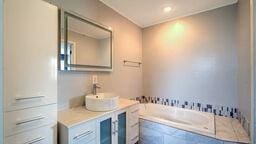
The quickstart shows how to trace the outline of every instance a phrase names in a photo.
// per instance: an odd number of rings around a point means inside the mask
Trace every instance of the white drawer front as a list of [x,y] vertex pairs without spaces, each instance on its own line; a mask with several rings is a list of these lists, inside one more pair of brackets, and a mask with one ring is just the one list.
[[93,140],[87,143],[85,144],[96,144],[96,140]]
[[8,137],[6,137],[5,142],[5,144],[55,144],[56,142],[56,126],[52,125],[50,126],[48,126],[32,130],[27,132],[21,133],[20,134]]
[[16,111],[11,112],[7,112],[4,114],[5,124],[5,136],[9,136],[20,132],[25,132],[23,131],[29,130],[40,127],[50,124],[55,123],[57,123],[57,105],[55,104],[51,105],[43,106],[40,107],[32,108]]
[[130,112],[135,113],[133,112],[138,112],[138,111],[140,108],[139,104],[138,104],[131,106],[129,109]]
[[69,139],[71,144],[84,144],[91,143],[89,144],[94,143],[92,142],[96,140],[96,122],[95,121],[89,122],[88,122],[84,124],[81,124],[70,129]]
[[34,95],[17,96],[15,97],[6,98],[4,111],[7,112],[8,112],[21,109],[34,107],[39,106],[41,106],[51,104],[56,104],[57,102],[57,96],[55,95],[51,95],[51,96],[47,94],[36,94]]
[[136,105],[129,108],[129,126],[131,126],[139,122],[139,105]]
[[134,124],[136,125],[130,126],[130,128],[129,139],[132,140],[133,140],[137,137],[139,136],[139,123]]

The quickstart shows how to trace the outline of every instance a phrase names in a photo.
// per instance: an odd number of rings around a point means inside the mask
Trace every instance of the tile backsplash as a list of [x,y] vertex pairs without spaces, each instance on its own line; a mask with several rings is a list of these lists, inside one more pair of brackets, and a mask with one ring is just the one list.
[[227,117],[238,119],[247,132],[250,133],[250,123],[248,119],[240,112],[238,108],[234,107],[225,106],[219,105],[208,104],[197,102],[185,101],[174,99],[159,97],[144,96],[143,96],[136,97],[136,100],[141,102],[139,103],[151,103],[160,104],[164,105],[177,107],[182,108],[195,110],[205,112],[215,113],[213,114],[215,115]]

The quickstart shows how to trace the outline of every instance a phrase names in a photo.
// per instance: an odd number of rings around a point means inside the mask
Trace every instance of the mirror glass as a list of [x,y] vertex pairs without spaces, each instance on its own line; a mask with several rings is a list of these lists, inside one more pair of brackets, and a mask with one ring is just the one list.
[[103,69],[112,69],[112,31],[108,28],[95,23],[79,16],[66,12],[64,12],[64,28],[61,28],[61,33],[60,56],[60,69],[65,71],[80,70],[95,70],[99,71]]

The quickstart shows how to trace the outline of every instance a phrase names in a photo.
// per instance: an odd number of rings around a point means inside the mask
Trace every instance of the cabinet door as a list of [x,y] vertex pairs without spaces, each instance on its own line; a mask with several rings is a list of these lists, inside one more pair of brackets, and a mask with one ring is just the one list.
[[56,103],[57,99],[57,57],[58,35],[58,12],[57,7],[50,4],[42,0],[5,0],[4,3],[4,105],[5,111],[10,111],[25,108]]
[[112,116],[113,115],[101,118],[101,120],[99,122],[99,143],[102,144],[112,144],[114,140],[113,131],[115,129],[114,126],[116,126],[112,123],[114,123],[114,120]]
[[99,130],[98,135],[99,133],[98,143],[101,144],[126,144],[127,138],[127,116],[127,112],[124,110],[122,110],[110,115],[101,118],[98,120],[99,126]]
[[127,125],[126,120],[126,112],[124,112],[122,113],[117,115],[118,121],[118,144],[126,144],[126,128],[127,130],[126,125]]

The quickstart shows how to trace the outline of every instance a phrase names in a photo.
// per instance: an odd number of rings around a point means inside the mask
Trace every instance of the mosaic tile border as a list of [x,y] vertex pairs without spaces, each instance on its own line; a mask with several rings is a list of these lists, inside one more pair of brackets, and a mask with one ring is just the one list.
[[182,108],[195,110],[205,112],[215,113],[213,114],[215,115],[227,117],[238,119],[241,124],[247,132],[249,136],[250,134],[250,121],[240,112],[238,108],[225,106],[208,104],[204,104],[199,102],[195,102],[183,101],[175,99],[165,98],[158,97],[144,96],[135,97],[137,98],[135,99],[141,103],[151,103],[160,104],[164,105],[177,107]]

